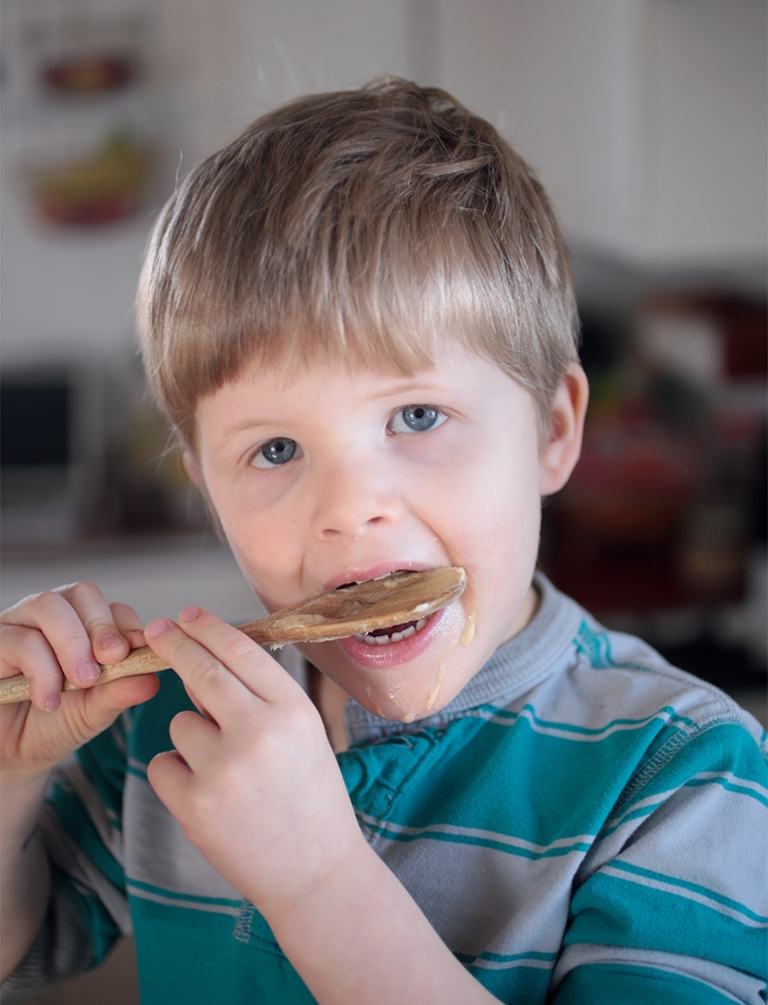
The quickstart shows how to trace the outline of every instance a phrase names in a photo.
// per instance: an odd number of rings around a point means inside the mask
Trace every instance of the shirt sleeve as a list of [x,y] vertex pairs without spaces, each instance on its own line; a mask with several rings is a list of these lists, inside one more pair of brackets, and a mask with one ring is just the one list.
[[563,949],[553,975],[553,1005],[592,1003],[703,1005],[731,1002],[765,1005],[768,917],[767,891],[768,803],[764,731],[760,743],[735,716],[691,730],[683,744],[678,737],[652,755],[635,776],[588,855],[577,878]]
[[52,869],[51,893],[45,919],[24,959],[2,985],[2,1005],[27,1001],[63,980],[99,966],[120,937],[132,934],[123,865],[122,808],[126,768],[126,729],[130,713],[124,713],[114,724],[57,768],[38,824]]

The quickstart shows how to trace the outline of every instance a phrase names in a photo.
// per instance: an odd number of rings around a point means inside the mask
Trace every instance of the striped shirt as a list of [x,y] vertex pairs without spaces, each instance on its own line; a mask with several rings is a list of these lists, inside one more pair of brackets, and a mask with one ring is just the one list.
[[[351,748],[337,757],[364,836],[412,895],[451,951],[492,994],[508,1003],[661,1003],[765,1003],[768,918],[766,899],[768,819],[765,730],[720,691],[672,667],[638,638],[607,631],[539,575],[540,606],[529,627],[499,649],[451,703],[437,714],[409,725],[386,721],[348,701],[345,713]],[[168,723],[179,710],[192,707],[176,675],[165,674],[157,697],[124,715],[60,769],[45,809],[43,830],[55,877],[48,917],[29,954],[4,986],[3,1003],[19,1001],[73,972],[99,965],[119,935],[135,932],[142,1005],[278,1002],[284,1005],[314,1001],[256,909],[206,863],[146,781],[146,764],[156,752],[169,748]]]

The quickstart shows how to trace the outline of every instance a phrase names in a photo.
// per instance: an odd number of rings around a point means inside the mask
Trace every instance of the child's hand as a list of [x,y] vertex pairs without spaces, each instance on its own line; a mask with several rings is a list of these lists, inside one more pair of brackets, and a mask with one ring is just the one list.
[[193,701],[206,717],[190,711],[179,713],[171,723],[170,736],[177,750],[157,755],[148,766],[148,778],[161,799],[216,870],[271,920],[294,909],[304,897],[365,844],[319,714],[302,690],[278,664],[243,634],[206,612],[193,608],[183,611],[178,624],[163,619],[147,625],[146,642],[180,674]]
[[[37,778],[111,724],[122,710],[152,697],[159,686],[155,676],[127,678],[94,688],[90,687],[99,676],[98,664],[113,664],[124,658],[130,650],[144,644],[141,622],[135,612],[125,604],[109,604],[95,585],[81,582],[29,597],[0,614],[2,653],[0,660],[0,678],[23,673],[30,681],[30,701],[0,707],[0,767],[22,781]],[[64,676],[83,690],[61,693]]]

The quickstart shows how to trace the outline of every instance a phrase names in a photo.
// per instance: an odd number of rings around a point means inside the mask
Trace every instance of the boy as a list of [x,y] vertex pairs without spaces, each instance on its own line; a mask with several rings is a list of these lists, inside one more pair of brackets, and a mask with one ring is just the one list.
[[[143,1002],[551,1002],[762,1002],[764,941],[765,733],[720,692],[672,668],[639,640],[607,632],[535,572],[541,498],[561,489],[577,459],[588,390],[577,360],[575,311],[564,247],[545,196],[529,169],[490,128],[442,92],[388,79],[361,90],[304,98],[268,115],[189,176],[156,226],[142,282],[140,308],[147,376],[184,445],[186,469],[205,496],[248,580],[269,611],[393,569],[462,565],[470,583],[462,601],[429,619],[368,636],[302,647],[324,676],[316,707],[274,660],[235,630],[197,607],[141,627],[135,614],[84,583],[25,600],[4,615],[5,673],[29,676],[32,704],[3,709],[3,916],[8,1002],[99,962],[119,935],[135,929]],[[123,680],[92,689],[97,662],[113,663],[145,640],[179,675]],[[49,801],[39,812],[51,769],[75,748],[78,755],[56,771]],[[350,696],[339,722],[332,686]],[[58,696],[63,674],[84,688]]]

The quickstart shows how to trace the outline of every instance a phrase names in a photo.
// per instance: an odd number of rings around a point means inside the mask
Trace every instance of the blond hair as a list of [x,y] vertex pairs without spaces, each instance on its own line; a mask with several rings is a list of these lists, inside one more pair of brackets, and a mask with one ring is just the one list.
[[334,358],[377,367],[383,360],[407,376],[430,364],[445,334],[498,365],[531,393],[545,425],[554,392],[568,364],[577,357],[578,325],[566,250],[552,208],[536,176],[489,123],[474,115],[444,91],[386,77],[357,90],[306,96],[260,117],[233,142],[191,171],[165,206],[154,231],[140,283],[138,313],[146,371],[155,396],[186,446],[195,448],[195,409],[200,399],[238,377],[247,364],[306,366]]

